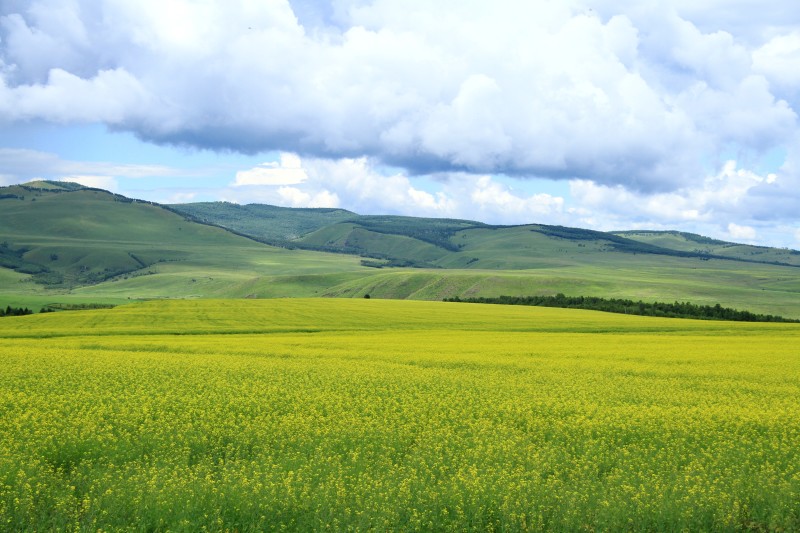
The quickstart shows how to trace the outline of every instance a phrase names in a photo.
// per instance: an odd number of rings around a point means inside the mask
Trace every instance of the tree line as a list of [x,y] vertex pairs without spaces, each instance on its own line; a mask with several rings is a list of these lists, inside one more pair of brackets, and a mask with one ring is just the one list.
[[27,308],[22,308],[12,307],[9,305],[4,309],[0,308],[0,317],[11,316],[20,316],[29,315],[33,314],[33,311]]
[[798,323],[800,320],[784,318],[780,316],[759,314],[715,305],[701,305],[677,301],[673,303],[636,301],[624,299],[577,296],[573,297],[560,293],[553,296],[502,296],[494,298],[447,298],[443,301],[454,302],[552,307],[593,310],[625,314],[660,317],[757,322],[789,322]]

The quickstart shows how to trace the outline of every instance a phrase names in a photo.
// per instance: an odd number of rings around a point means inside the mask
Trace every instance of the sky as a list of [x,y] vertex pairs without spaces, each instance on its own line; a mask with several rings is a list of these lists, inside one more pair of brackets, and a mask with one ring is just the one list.
[[0,186],[40,179],[75,181],[132,197],[167,203],[218,200],[300,207],[339,207],[360,213],[462,218],[498,224],[546,223],[606,230],[650,229],[687,231],[738,242],[800,249],[800,13],[793,0],[438,0],[0,0]]

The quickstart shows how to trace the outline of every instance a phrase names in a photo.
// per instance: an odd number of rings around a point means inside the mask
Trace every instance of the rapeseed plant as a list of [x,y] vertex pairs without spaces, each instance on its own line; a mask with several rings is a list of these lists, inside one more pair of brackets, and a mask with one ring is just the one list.
[[[309,300],[299,301],[154,303],[112,310],[5,319],[0,332],[0,530],[228,530],[232,531],[333,529],[356,530],[680,530],[800,529],[800,361],[797,325],[700,323],[552,309],[483,307],[443,303]],[[230,312],[244,313],[238,323]]]

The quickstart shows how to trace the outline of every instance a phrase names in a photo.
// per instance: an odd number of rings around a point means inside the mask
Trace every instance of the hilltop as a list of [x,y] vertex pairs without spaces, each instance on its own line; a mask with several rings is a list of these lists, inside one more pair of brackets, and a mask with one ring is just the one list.
[[387,265],[444,268],[463,268],[516,269],[540,266],[542,259],[556,257],[560,254],[592,255],[596,252],[647,254],[700,259],[724,259],[767,264],[800,266],[800,251],[736,244],[678,231],[633,231],[603,232],[586,229],[536,224],[508,226],[491,225],[471,220],[422,218],[405,216],[361,215],[340,209],[287,208],[258,204],[239,205],[227,202],[171,204],[169,208],[201,223],[219,226],[260,241],[278,246],[358,255],[385,260]]
[[116,303],[130,299],[171,298],[317,296],[431,299],[565,294],[651,301],[689,301],[696,304],[724,306],[800,318],[800,255],[798,251],[734,244],[679,232],[607,232],[543,225],[496,226],[468,220],[362,215],[340,209],[296,209],[256,204],[240,205],[222,202],[162,205],[70,183],[45,181],[0,188],[0,304],[35,305],[57,302]]

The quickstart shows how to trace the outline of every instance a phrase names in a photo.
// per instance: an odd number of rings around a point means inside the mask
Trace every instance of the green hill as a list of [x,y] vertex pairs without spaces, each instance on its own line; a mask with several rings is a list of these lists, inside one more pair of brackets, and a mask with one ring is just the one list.
[[631,232],[609,233],[547,225],[493,226],[474,221],[390,216],[363,216],[340,209],[293,209],[259,205],[240,206],[223,202],[164,206],[73,184],[58,182],[34,182],[0,189],[0,305],[36,307],[52,303],[117,303],[134,299],[167,298],[263,298],[289,296],[370,297],[428,299],[566,294],[662,302],[687,301],[701,305],[720,305],[766,314],[800,317],[800,265],[798,252],[733,244],[675,232]]
[[359,216],[354,213],[340,209],[310,208],[288,208],[259,204],[240,205],[227,202],[204,202],[202,203],[174,204],[167,207],[201,223],[215,225],[252,237],[260,241],[285,244],[323,227]]
[[672,250],[704,254],[740,260],[774,264],[780,264],[800,266],[800,251],[726,242],[694,234],[674,231],[627,231],[623,232],[615,232],[615,235],[640,242]]
[[[240,205],[222,202],[169,205],[171,209],[201,223],[219,226],[254,239],[279,246],[357,255],[382,260],[386,266],[407,266],[425,268],[522,269],[601,261],[596,255],[609,253],[642,254],[703,259],[718,259],[800,266],[800,252],[728,243],[690,234],[675,232],[602,232],[585,229],[542,225],[494,226],[475,221],[394,216],[365,216],[339,209],[294,209],[256,204]],[[383,265],[373,261],[372,266]]]
[[254,278],[265,276],[312,274],[328,276],[341,272],[367,270],[353,257],[278,248],[259,243],[220,228],[196,223],[157,204],[130,199],[101,190],[43,182],[35,182],[27,185],[2,188],[0,195],[0,261],[8,277],[17,281],[3,284],[2,291],[8,301],[15,292],[41,296],[43,304],[69,297],[94,301],[119,301],[131,298],[242,296],[236,289]]

